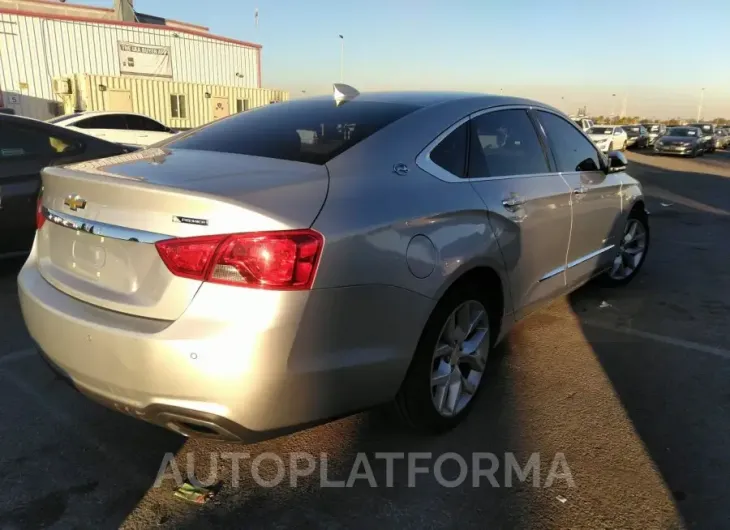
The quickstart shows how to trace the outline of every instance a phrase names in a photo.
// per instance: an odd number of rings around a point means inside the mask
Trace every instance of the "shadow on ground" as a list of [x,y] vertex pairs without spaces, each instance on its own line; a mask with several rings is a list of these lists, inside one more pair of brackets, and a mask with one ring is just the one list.
[[[652,245],[642,273],[626,288],[619,290],[603,289],[590,285],[569,296],[570,307],[581,321],[599,322],[604,328],[583,324],[583,331],[638,435],[672,495],[687,526],[702,528],[720,528],[727,524],[727,507],[730,503],[730,457],[726,449],[730,446],[730,394],[727,383],[730,379],[730,343],[726,328],[730,318],[730,244],[730,173],[727,164],[715,171],[718,158],[726,154],[701,159],[687,171],[673,171],[662,167],[667,162],[658,157],[634,156],[628,172],[640,178],[645,188],[651,213]],[[718,349],[715,354],[661,339],[666,337],[695,342]],[[655,334],[655,340],[648,342],[630,334],[635,329]],[[629,330],[626,334],[611,332],[608,327]],[[611,305],[606,309],[597,309],[605,300]]]

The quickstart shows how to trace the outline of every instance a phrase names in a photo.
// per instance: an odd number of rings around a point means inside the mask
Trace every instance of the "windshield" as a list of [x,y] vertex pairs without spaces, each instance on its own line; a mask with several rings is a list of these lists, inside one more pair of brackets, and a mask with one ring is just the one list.
[[233,153],[317,164],[323,164],[395,121],[418,109],[415,105],[353,100],[338,107],[331,98],[318,98],[276,104],[253,109],[215,122],[163,144],[169,148]]
[[668,132],[668,136],[683,137],[694,137],[698,136],[698,131],[694,128],[685,128],[687,127],[680,128],[671,128]]
[[615,128],[611,127],[593,127],[589,129],[588,134],[597,135],[612,135]]
[[651,124],[646,126],[646,128],[651,132],[659,132],[661,127],[660,125],[656,124]]

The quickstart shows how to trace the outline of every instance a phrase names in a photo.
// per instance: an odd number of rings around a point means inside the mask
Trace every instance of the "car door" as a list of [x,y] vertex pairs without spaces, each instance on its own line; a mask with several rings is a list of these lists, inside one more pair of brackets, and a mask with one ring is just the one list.
[[544,302],[563,292],[566,286],[565,269],[570,233],[571,216],[570,205],[570,187],[552,166],[530,116],[524,107],[485,111],[472,117],[470,124],[468,179],[487,207],[491,227],[497,235],[510,282],[510,288],[518,318],[527,314]]
[[16,122],[2,121],[0,125],[0,255],[28,251],[31,247],[35,231],[35,210],[40,183],[40,172],[42,168],[75,155],[83,150],[83,145],[60,135],[49,134],[45,128],[35,126],[30,122],[21,125]]
[[134,145],[148,146],[163,140],[171,136],[170,130],[162,124],[145,116],[135,115],[127,115],[127,121],[130,132],[135,138]]
[[571,189],[572,216],[572,226],[567,263],[567,281],[570,286],[574,286],[588,279],[595,273],[610,265],[617,249],[622,228],[620,224],[622,207],[621,198],[621,174],[606,172],[606,162],[589,139],[565,119],[551,112],[540,110],[535,112],[552,153],[553,159],[561,175]]
[[134,144],[136,138],[136,134],[130,132],[127,123],[125,114],[102,114],[80,119],[69,126],[70,128],[77,129],[81,132],[112,142],[127,144]]

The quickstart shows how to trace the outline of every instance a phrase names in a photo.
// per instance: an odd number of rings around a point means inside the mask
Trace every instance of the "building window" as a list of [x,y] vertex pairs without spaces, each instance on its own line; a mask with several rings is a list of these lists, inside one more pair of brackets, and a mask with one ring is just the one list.
[[187,117],[186,108],[186,104],[185,95],[180,95],[173,94],[171,97],[171,118],[181,118],[183,119]]
[[249,110],[249,103],[247,99],[237,99],[236,102],[236,112],[238,113]]

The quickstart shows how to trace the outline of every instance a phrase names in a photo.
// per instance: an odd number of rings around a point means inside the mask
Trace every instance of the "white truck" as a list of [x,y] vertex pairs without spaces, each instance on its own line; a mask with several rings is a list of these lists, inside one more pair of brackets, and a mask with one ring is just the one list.
[[582,117],[570,117],[584,132],[587,132],[590,128],[594,126],[594,122],[588,118]]

